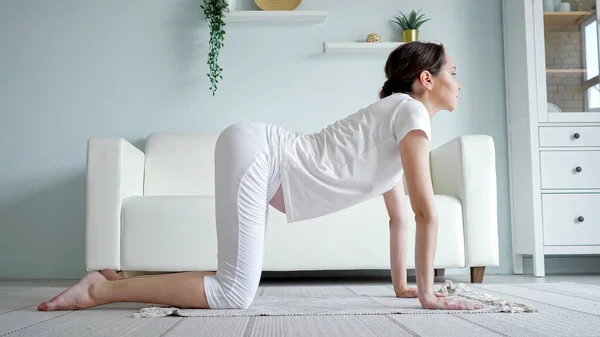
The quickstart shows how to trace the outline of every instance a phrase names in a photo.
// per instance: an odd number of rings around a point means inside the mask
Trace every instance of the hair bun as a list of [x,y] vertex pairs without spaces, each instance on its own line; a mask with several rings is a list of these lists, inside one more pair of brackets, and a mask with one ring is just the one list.
[[380,92],[380,98],[384,98],[393,94],[392,84],[391,86],[390,80],[386,80],[388,81],[384,82],[383,86]]
[[388,92],[391,94],[393,93],[393,86],[390,79],[389,79],[385,82],[384,83],[383,88]]

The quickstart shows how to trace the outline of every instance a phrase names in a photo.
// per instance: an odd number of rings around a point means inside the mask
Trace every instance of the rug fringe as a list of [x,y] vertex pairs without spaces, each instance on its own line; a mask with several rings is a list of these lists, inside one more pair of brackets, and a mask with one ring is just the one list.
[[444,285],[439,290],[444,294],[450,296],[459,296],[491,305],[498,306],[501,312],[518,313],[527,312],[525,313],[537,312],[537,309],[533,308],[532,306],[521,303],[511,302],[504,300],[500,298],[491,296],[490,294],[477,292],[463,283],[460,283],[456,285],[450,280],[446,280]]
[[179,308],[173,307],[149,307],[145,308],[142,308],[139,313],[135,313],[132,315],[136,318],[153,318],[164,317],[172,315],[174,315]]

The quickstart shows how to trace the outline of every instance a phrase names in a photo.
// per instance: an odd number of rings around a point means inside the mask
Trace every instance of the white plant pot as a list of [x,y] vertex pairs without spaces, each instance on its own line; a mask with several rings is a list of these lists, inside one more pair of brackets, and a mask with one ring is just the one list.
[[571,10],[571,4],[567,2],[563,2],[561,3],[554,9],[558,12],[570,12]]
[[544,10],[544,12],[554,12],[555,10],[556,5],[554,0],[544,0],[543,6]]

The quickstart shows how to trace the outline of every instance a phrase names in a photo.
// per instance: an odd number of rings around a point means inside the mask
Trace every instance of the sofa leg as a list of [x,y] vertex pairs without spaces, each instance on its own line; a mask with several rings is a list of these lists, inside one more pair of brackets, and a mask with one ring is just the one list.
[[470,268],[471,276],[471,283],[482,283],[483,281],[484,273],[485,271],[485,267],[472,267]]
[[445,274],[445,269],[443,268],[439,269],[435,269],[434,275],[438,277],[443,277]]

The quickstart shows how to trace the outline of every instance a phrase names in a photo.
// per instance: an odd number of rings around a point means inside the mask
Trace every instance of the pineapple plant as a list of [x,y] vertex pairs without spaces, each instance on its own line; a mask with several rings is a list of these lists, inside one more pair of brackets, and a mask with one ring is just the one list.
[[391,21],[401,26],[402,30],[403,41],[407,42],[412,41],[418,40],[418,35],[419,29],[423,23],[424,23],[432,19],[430,18],[425,18],[425,14],[420,14],[421,10],[416,12],[413,10],[407,15],[399,11],[400,15],[395,16],[395,20]]

